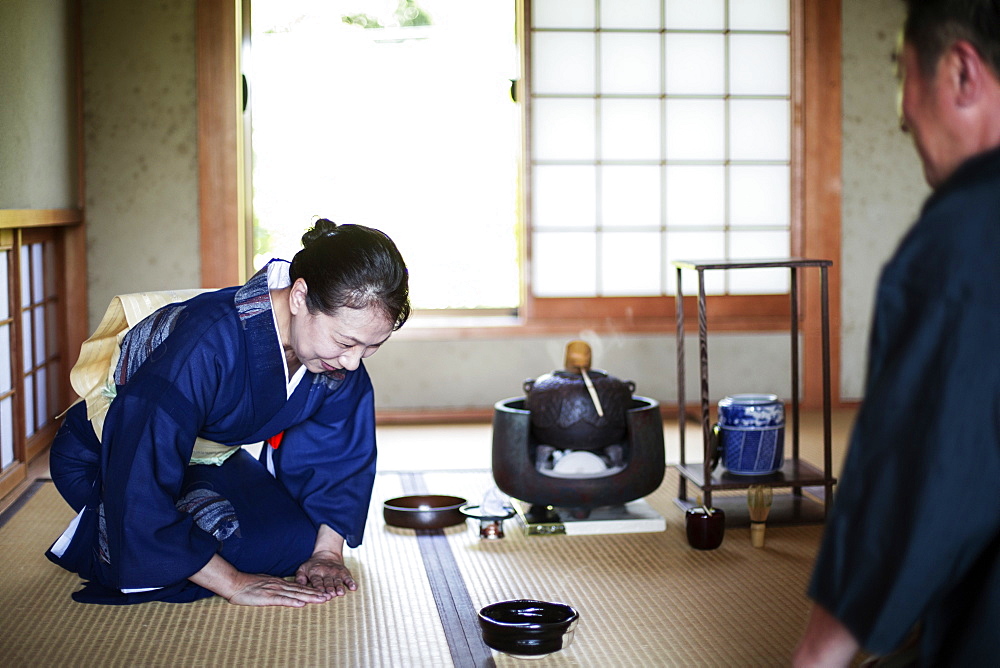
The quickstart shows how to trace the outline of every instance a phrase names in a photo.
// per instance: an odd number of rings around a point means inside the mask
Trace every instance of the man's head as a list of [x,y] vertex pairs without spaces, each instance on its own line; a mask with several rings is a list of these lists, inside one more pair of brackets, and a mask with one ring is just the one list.
[[912,135],[923,165],[926,179],[932,187],[937,187],[963,162],[972,156],[1000,145],[1000,4],[1000,0],[906,0],[908,9],[901,60],[903,126]]

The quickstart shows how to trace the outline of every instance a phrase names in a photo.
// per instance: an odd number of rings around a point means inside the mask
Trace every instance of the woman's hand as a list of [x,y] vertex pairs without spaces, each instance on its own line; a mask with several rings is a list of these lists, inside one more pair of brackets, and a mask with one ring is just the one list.
[[327,525],[323,524],[319,528],[313,554],[310,558],[299,567],[296,574],[296,582],[300,585],[308,585],[332,597],[344,596],[349,591],[357,591],[357,585],[345,563],[342,555],[344,539]]
[[301,565],[297,571],[295,580],[300,585],[308,585],[319,591],[327,594],[331,597],[346,595],[347,591],[357,591],[357,585],[349,570],[345,565],[341,554],[330,551],[316,551],[306,562]]
[[332,595],[324,591],[295,582],[291,582],[274,576],[244,573],[239,571],[219,555],[215,554],[203,568],[188,579],[237,605],[301,607],[310,603],[322,603],[331,599]]
[[229,602],[237,605],[302,607],[310,603],[322,603],[332,599],[331,595],[311,587],[272,576],[262,575],[243,574],[244,585],[228,598]]

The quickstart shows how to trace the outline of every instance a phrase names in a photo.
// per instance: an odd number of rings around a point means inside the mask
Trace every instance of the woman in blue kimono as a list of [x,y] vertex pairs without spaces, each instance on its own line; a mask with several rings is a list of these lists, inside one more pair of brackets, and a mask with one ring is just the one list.
[[[274,259],[245,285],[202,294],[164,306],[127,331],[116,354],[104,423],[87,402],[78,402],[68,412],[51,448],[51,474],[61,494],[79,514],[46,554],[51,560],[89,581],[74,597],[77,601],[118,604],[158,600],[185,602],[217,594],[236,604],[301,606],[326,601],[358,588],[343,560],[343,545],[361,544],[375,473],[373,389],[361,359],[374,353],[409,316],[407,269],[393,242],[380,231],[360,226],[338,225],[323,219],[303,236],[303,247],[290,263]],[[266,441],[258,461],[240,446]]]

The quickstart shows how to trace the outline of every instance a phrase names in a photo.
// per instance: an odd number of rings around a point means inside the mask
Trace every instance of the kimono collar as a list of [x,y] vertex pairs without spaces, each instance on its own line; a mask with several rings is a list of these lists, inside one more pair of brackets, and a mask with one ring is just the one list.
[[[272,307],[269,294],[268,269],[274,263],[288,263],[284,260],[272,259],[269,263],[260,269],[245,285],[238,289],[234,300],[241,323],[246,332],[252,356],[259,368],[269,375],[276,364],[276,373],[281,380],[280,385],[284,388],[285,369],[283,360],[279,357],[271,356],[270,351],[282,349],[273,322]],[[299,386],[318,382],[330,390],[335,390],[344,382],[346,373],[340,370],[318,374],[308,371]]]
[[[252,361],[250,368],[256,370],[251,379],[255,406],[269,406],[280,405],[286,398],[286,391],[284,365],[280,354],[281,346],[274,324],[267,277],[267,265],[261,269],[244,285],[237,290],[234,299],[235,307],[247,341],[248,354]],[[283,262],[283,260],[273,260],[270,262]]]

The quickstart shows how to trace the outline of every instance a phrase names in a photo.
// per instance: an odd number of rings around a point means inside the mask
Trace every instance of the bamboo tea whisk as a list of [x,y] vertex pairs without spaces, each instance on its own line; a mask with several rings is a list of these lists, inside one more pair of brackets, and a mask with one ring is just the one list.
[[773,491],[771,487],[766,485],[750,485],[747,494],[747,501],[751,524],[751,542],[754,547],[760,548],[764,547],[766,522],[773,500]]

